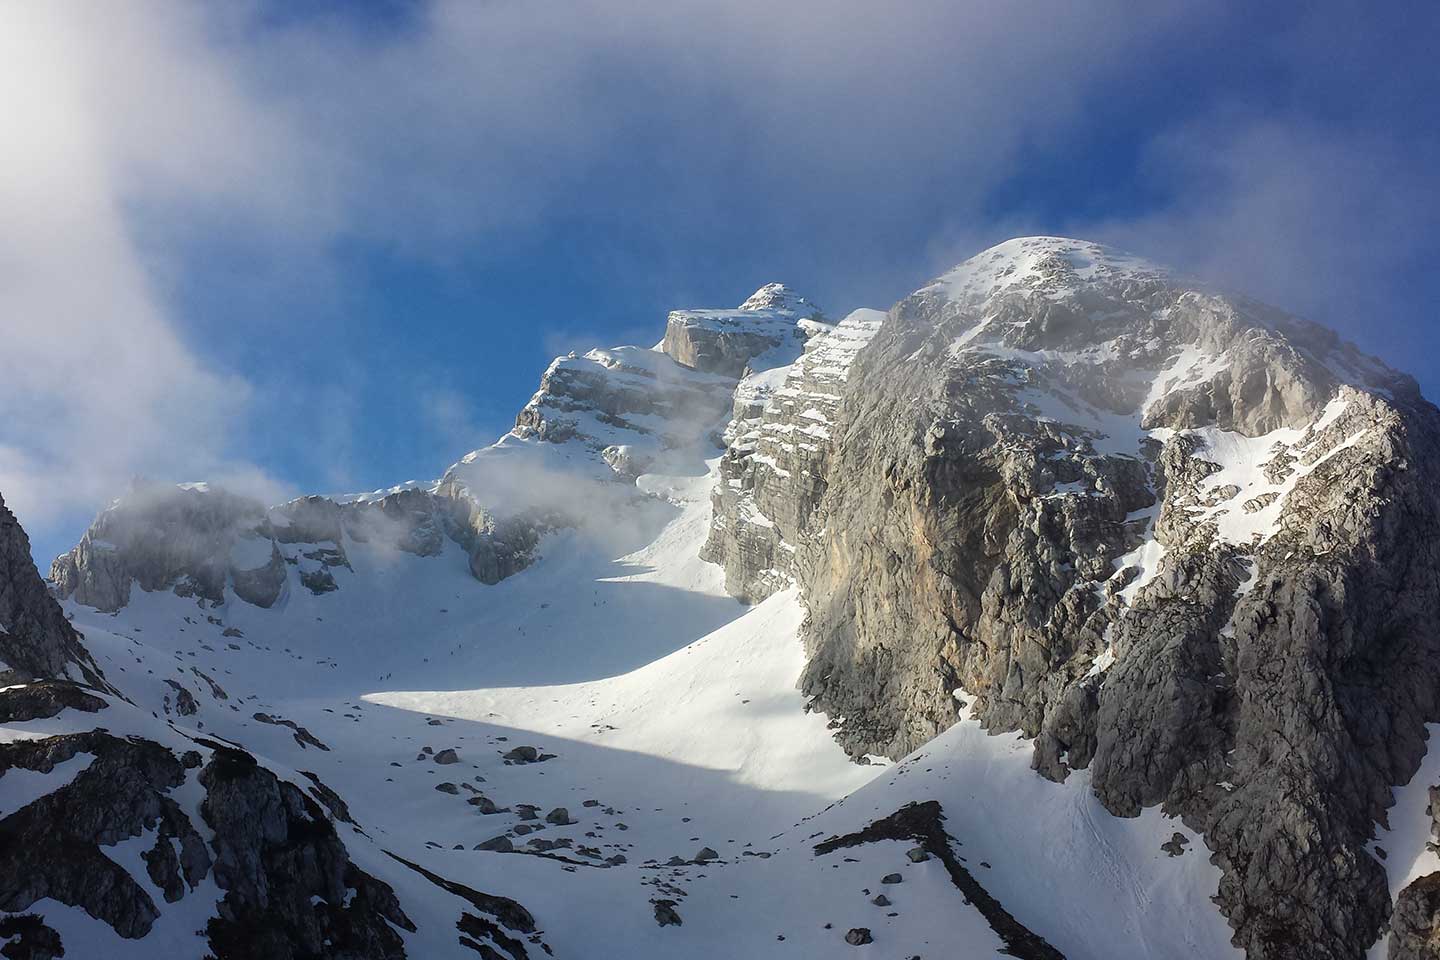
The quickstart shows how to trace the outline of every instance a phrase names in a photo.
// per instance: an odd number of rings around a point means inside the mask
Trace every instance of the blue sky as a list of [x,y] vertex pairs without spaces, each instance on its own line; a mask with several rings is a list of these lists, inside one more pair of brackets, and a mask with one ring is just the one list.
[[669,307],[734,305],[763,282],[783,279],[835,313],[888,304],[953,263],[1013,234],[1062,233],[1107,240],[1228,284],[1335,327],[1440,394],[1434,319],[1440,296],[1440,78],[1436,65],[1440,5],[1061,2],[583,2],[184,4],[140,1],[120,7],[62,3],[6,7],[0,38],[0,114],[9,118],[0,181],[0,332],[11,348],[0,356],[0,491],[32,533],[39,558],[69,548],[95,511],[138,474],[169,480],[212,478],[271,497],[362,489],[439,474],[454,458],[504,432],[553,354],[598,344],[657,341]]

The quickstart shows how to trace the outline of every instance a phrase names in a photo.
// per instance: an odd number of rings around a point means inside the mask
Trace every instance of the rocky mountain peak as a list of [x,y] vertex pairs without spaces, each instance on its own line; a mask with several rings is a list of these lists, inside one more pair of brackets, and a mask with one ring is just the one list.
[[669,315],[662,350],[683,366],[736,378],[755,372],[787,365],[799,356],[801,346],[807,339],[830,328],[819,308],[780,283],[771,283],[761,287],[737,309],[692,309],[672,311]]
[[823,317],[822,311],[805,297],[792,290],[783,283],[773,282],[764,285],[758,289],[740,305],[739,309],[743,311],[770,310],[788,312],[800,317],[813,319]]
[[1083,288],[1111,287],[1123,283],[1165,282],[1174,278],[1173,271],[1145,259],[1093,241],[1047,236],[1012,238],[977,254],[948,271],[920,292],[936,290],[953,301],[982,302],[1007,291],[1035,292],[1054,297],[1077,294]]

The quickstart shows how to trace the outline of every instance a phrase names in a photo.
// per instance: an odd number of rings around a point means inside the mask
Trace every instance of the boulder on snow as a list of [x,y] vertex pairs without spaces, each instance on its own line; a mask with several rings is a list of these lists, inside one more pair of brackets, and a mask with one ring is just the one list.
[[675,908],[677,901],[666,899],[651,901],[654,907],[654,916],[659,926],[673,925],[678,926],[684,923]]
[[478,850],[498,852],[512,852],[514,847],[509,837],[504,835],[500,835],[476,845],[473,849]]

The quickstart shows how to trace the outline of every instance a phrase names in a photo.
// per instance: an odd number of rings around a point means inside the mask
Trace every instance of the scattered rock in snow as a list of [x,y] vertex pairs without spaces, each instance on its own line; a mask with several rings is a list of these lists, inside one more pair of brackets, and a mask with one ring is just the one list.
[[1161,849],[1165,851],[1171,857],[1177,857],[1183,854],[1189,841],[1183,834],[1175,831],[1169,841],[1161,844]]
[[668,899],[651,900],[654,908],[654,915],[658,925],[662,927],[670,925],[680,926],[683,922],[679,914],[675,909],[676,901]]

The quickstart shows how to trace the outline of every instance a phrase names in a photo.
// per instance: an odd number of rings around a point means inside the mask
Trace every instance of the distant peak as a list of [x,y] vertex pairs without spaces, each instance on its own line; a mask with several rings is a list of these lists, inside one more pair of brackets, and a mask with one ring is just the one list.
[[742,303],[738,309],[745,311],[770,310],[788,311],[809,316],[818,315],[822,312],[814,303],[794,291],[782,283],[772,282],[764,285]]

